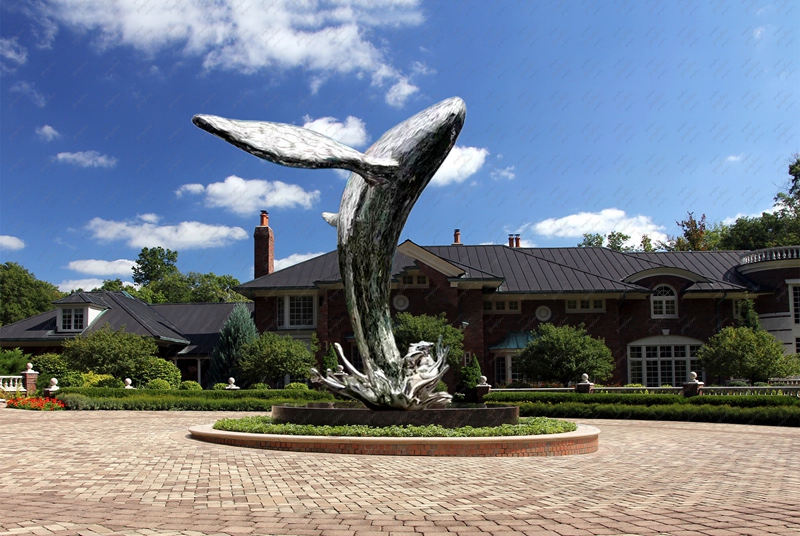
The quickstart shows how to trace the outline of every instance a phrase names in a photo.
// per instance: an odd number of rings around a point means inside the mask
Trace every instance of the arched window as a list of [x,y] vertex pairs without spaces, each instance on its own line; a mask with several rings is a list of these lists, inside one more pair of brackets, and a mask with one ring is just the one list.
[[677,296],[675,290],[665,284],[657,287],[651,297],[651,318],[678,318]]

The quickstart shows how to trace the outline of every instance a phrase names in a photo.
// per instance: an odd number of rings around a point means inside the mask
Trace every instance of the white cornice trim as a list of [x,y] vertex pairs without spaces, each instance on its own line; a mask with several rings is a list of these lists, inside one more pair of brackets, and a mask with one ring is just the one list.
[[409,240],[407,240],[397,247],[397,251],[416,260],[420,261],[450,278],[463,276],[465,271],[442,258],[429,252],[420,246]]
[[739,273],[744,274],[772,270],[792,268],[800,269],[800,259],[788,259],[784,260],[780,260],[752,263],[753,264],[740,265],[737,269]]
[[679,345],[683,344],[700,345],[704,345],[704,342],[696,339],[679,335],[658,335],[631,341],[627,346],[645,346],[650,345],[654,346],[659,345]]

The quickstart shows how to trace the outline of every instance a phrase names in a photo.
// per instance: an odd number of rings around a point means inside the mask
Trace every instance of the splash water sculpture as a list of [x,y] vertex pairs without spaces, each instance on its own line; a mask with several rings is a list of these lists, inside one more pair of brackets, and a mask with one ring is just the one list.
[[455,97],[443,101],[419,113],[389,130],[364,153],[341,144],[321,134],[288,124],[234,120],[199,114],[192,119],[195,125],[262,159],[285,166],[303,168],[337,168],[352,171],[343,193],[339,213],[323,213],[324,219],[338,230],[338,257],[351,323],[364,366],[363,372],[356,369],[345,357],[339,344],[334,346],[349,374],[311,372],[331,390],[363,402],[372,409],[415,410],[450,400],[451,395],[433,391],[448,368],[446,361],[447,349],[429,342],[414,343],[403,357],[395,344],[389,307],[392,262],[401,232],[413,206],[454,145],[464,123],[466,108],[462,99]]

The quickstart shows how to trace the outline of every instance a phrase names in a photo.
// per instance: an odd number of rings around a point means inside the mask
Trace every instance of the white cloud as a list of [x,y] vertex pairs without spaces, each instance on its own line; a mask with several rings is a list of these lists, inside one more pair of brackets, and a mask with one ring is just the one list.
[[728,217],[722,220],[723,225],[732,225],[740,218],[760,218],[763,213],[771,214],[780,209],[780,205],[773,205],[772,207],[756,213],[738,213],[732,217]]
[[595,212],[583,212],[566,216],[561,218],[550,218],[537,223],[523,225],[523,229],[530,229],[536,234],[551,238],[580,238],[587,233],[597,233],[606,235],[614,230],[631,236],[630,240],[625,244],[631,246],[638,246],[641,240],[641,236],[645,234],[654,242],[667,240],[667,235],[663,232],[665,227],[654,223],[650,217],[642,215],[628,216],[622,209],[610,208]]
[[400,78],[390,89],[387,93],[385,99],[388,104],[394,107],[402,107],[406,102],[408,98],[419,91],[418,87],[409,83],[407,78]]
[[752,34],[754,39],[759,40],[762,38],[766,29],[764,26],[760,26],[762,27],[757,27],[753,32]]
[[319,256],[325,254],[322,252],[318,253],[293,254],[288,257],[281,259],[276,259],[274,262],[274,270],[277,271],[300,263],[305,261]]
[[11,73],[15,71],[17,67],[27,62],[27,49],[18,43],[16,36],[11,38],[0,38],[0,63],[0,71]]
[[205,192],[205,205],[209,207],[220,207],[240,215],[247,215],[255,213],[262,209],[277,207],[284,208],[302,207],[307,209],[320,199],[320,191],[305,191],[299,186],[278,181],[269,181],[257,179],[246,180],[232,174],[223,182],[211,183],[202,190],[198,187],[203,185],[195,184],[182,185],[176,192],[179,196],[185,193],[199,194]]
[[0,249],[13,250],[11,251],[23,249],[25,245],[24,241],[16,237],[8,235],[0,235]]
[[177,0],[143,3],[136,0],[51,0],[39,9],[47,22],[56,21],[80,32],[96,36],[95,43],[101,49],[124,45],[152,54],[159,50],[181,47],[184,53],[203,57],[203,65],[208,70],[218,69],[252,73],[265,69],[304,69],[312,74],[309,85],[318,87],[328,73],[372,75],[373,84],[381,86],[385,78],[396,82],[405,78],[388,63],[384,53],[385,43],[373,44],[367,37],[375,34],[374,27],[418,26],[424,21],[418,0],[383,0],[375,2],[360,0],[339,0],[332,2],[298,2],[294,0],[272,0],[264,4],[229,0],[203,2],[195,0]]
[[309,116],[305,116],[303,128],[311,130],[329,137],[343,144],[353,147],[362,147],[370,140],[366,130],[364,122],[360,119],[353,116],[348,116],[343,124],[332,117],[322,117],[313,121]]
[[158,215],[151,213],[146,213],[144,214],[137,215],[138,219],[151,224],[156,224],[160,221],[160,217]]
[[86,259],[84,260],[78,260],[69,262],[67,268],[84,274],[103,276],[131,276],[133,266],[136,264],[134,260],[120,259],[113,261],[109,261],[93,259]]
[[40,127],[35,130],[36,134],[44,141],[48,142],[60,137],[62,135],[49,125],[45,125]]
[[502,169],[495,168],[490,174],[491,178],[495,180],[505,179],[509,180],[513,180],[516,176],[514,172],[515,166],[509,166]]
[[729,162],[740,162],[743,157],[743,155],[739,154],[741,155],[730,155],[726,157],[726,161]]
[[438,186],[443,186],[452,183],[460,183],[479,171],[489,153],[487,149],[483,148],[454,146],[431,181],[431,185]]
[[47,98],[35,89],[35,84],[24,81],[20,81],[11,86],[12,87],[8,90],[13,93],[18,93],[30,99],[33,104],[41,109],[47,104]]
[[231,227],[220,225],[211,225],[193,221],[170,225],[159,226],[146,220],[154,215],[144,215],[133,221],[119,221],[105,220],[98,217],[93,219],[85,226],[92,234],[92,238],[105,242],[119,240],[126,241],[128,246],[136,248],[160,246],[166,248],[177,250],[188,249],[200,249],[225,246],[234,241],[247,239],[249,234],[239,227]]
[[205,187],[202,184],[193,183],[187,184],[181,186],[175,193],[177,197],[182,197],[184,193],[191,194],[201,194],[205,191]]
[[66,152],[58,153],[56,157],[57,162],[70,164],[82,167],[103,167],[110,168],[115,166],[117,162],[117,158],[106,155],[103,155],[96,151],[85,151],[83,152]]
[[88,278],[86,279],[65,280],[57,285],[60,291],[65,292],[70,292],[74,290],[81,289],[85,291],[89,291],[95,288],[101,287],[103,284],[103,280],[96,278]]

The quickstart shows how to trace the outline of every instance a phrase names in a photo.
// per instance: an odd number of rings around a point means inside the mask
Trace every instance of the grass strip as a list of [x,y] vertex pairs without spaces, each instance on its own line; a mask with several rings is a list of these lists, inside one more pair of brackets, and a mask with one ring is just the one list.
[[258,416],[235,419],[221,419],[214,424],[214,429],[238,432],[270,434],[317,436],[382,437],[484,437],[538,435],[569,432],[577,429],[577,425],[573,423],[544,417],[521,418],[518,425],[507,424],[493,427],[467,427],[451,429],[436,425],[422,426],[404,426],[372,427],[363,425],[321,426],[298,424],[274,424],[271,418]]

